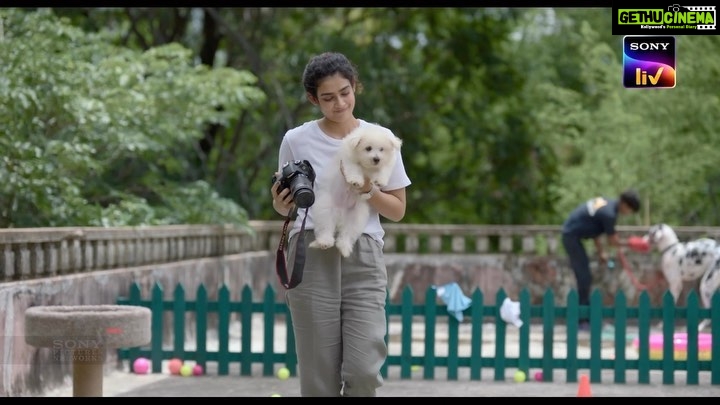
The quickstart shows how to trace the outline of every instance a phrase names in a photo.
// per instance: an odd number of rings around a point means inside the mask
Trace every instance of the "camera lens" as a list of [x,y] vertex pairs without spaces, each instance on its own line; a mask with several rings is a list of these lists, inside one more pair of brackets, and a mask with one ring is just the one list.
[[314,194],[312,189],[304,188],[297,189],[292,199],[299,208],[308,208],[313,205],[314,201]]

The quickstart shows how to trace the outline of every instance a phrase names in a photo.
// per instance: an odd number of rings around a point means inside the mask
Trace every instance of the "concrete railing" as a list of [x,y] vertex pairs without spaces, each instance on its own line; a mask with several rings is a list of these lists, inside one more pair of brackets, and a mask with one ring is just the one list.
[[5,229],[0,231],[0,281],[16,281],[103,270],[167,263],[192,259],[222,256],[258,250],[253,244],[255,239],[252,231],[228,226],[181,226],[97,228],[80,227]]
[[[527,225],[419,224],[385,223],[384,252],[389,253],[406,253],[423,254],[454,253],[452,254],[495,253],[535,254],[548,255],[563,254],[560,240],[562,227],[550,225]],[[282,229],[282,222],[274,221],[251,221],[251,226],[257,234],[256,246],[269,250],[277,249]],[[689,240],[701,237],[720,239],[720,227],[673,227],[680,240]],[[649,227],[641,226],[619,226],[618,231],[621,236],[642,235],[646,233]]]
[[[282,221],[250,221],[250,229],[218,225],[189,225],[142,227],[98,228],[81,227],[4,229],[0,231],[0,282],[25,280],[119,268],[124,268],[222,256],[255,251],[277,250],[283,225]],[[385,253],[436,254],[448,253],[461,254],[503,253],[526,255],[561,255],[560,226],[417,224],[385,223]],[[682,241],[704,236],[720,239],[720,227],[676,227],[675,231]],[[617,228],[621,234],[644,234],[648,227],[626,226]]]

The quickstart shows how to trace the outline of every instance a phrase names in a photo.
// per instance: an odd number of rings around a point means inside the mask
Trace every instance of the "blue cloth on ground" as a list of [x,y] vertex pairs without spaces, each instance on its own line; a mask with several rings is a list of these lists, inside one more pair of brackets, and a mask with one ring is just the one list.
[[433,286],[437,291],[437,296],[440,297],[447,307],[447,311],[452,315],[461,323],[463,319],[463,311],[470,307],[472,300],[464,295],[459,285],[455,282],[453,282],[440,286]]

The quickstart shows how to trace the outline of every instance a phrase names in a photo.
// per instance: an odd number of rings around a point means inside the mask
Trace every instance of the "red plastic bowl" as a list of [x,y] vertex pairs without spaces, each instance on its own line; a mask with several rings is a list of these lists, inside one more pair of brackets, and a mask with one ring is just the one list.
[[650,246],[648,242],[644,238],[637,236],[632,236],[628,238],[628,248],[634,251],[642,253],[646,253],[650,251]]

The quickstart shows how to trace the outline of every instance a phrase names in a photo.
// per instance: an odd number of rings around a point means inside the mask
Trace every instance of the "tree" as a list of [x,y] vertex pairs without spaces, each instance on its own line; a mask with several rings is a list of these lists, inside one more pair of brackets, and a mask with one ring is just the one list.
[[1,13],[5,29],[0,45],[0,100],[0,148],[3,152],[0,168],[0,227],[87,225],[97,226],[184,223],[246,223],[248,213],[236,203],[221,196],[206,182],[193,176],[192,158],[197,154],[192,145],[207,124],[230,125],[234,117],[226,111],[249,108],[264,99],[264,94],[255,85],[258,79],[248,72],[229,68],[213,69],[192,64],[192,52],[176,43],[151,48],[144,52],[112,45],[107,33],[87,33],[45,10],[30,13],[8,8]]

